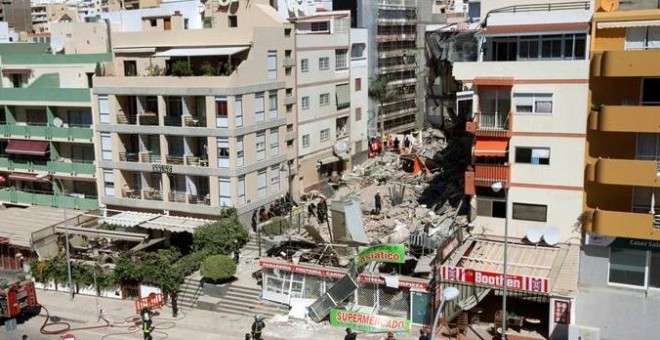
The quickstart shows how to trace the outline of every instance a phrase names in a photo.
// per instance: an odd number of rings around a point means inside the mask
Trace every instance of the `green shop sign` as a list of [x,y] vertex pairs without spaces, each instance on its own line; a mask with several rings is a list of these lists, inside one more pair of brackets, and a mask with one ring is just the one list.
[[586,233],[585,243],[588,245],[608,247],[617,248],[622,248],[642,250],[660,250],[660,241],[637,239],[617,237],[600,236],[590,233]]
[[386,331],[399,332],[409,332],[411,328],[411,324],[410,320],[385,316],[367,314],[348,311],[344,310],[332,309],[330,315],[330,324],[337,327],[349,327],[353,330],[365,332],[382,332]]
[[405,253],[405,248],[403,244],[383,244],[369,247],[360,251],[357,256],[356,265],[359,268],[373,261],[393,263],[404,263],[406,258]]

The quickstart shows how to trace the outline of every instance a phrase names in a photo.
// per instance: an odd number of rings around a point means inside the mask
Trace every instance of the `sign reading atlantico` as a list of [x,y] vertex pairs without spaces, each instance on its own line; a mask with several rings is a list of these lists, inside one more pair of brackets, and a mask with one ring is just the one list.
[[369,247],[359,252],[356,261],[356,266],[359,268],[373,261],[393,263],[405,263],[405,248],[403,244],[382,244]]

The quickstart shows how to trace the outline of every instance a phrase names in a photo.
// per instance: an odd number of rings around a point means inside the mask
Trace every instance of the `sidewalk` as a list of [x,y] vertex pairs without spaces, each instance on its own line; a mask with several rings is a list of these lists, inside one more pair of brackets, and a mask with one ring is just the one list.
[[[78,295],[71,302],[67,293],[37,290],[39,302],[50,312],[51,322],[58,319],[69,324],[76,339],[89,340],[99,340],[104,339],[115,340],[142,339],[141,331],[130,322],[135,316],[133,300],[117,300]],[[153,317],[155,328],[153,335],[154,340],[169,339],[181,340],[232,339],[243,340],[253,321],[251,317],[221,314],[202,310],[183,310],[175,320],[171,316],[171,309],[165,307],[158,316]],[[274,323],[267,319],[264,340],[314,339],[325,340],[343,340],[344,330],[324,324],[308,323],[304,321],[278,322]],[[60,339],[64,333],[57,335],[42,335],[39,330],[45,321],[46,310],[43,310],[41,315],[33,318],[17,327],[17,331],[12,334],[7,334],[4,328],[0,328],[0,339],[21,339],[22,334],[28,335],[28,340],[43,339]],[[111,322],[112,327],[82,330],[75,330],[78,328],[105,325],[103,321],[98,320],[97,300],[103,310],[104,317]],[[359,335],[357,339],[370,339],[375,340],[384,337],[375,335]],[[64,325],[58,324],[46,328],[51,331],[63,329]],[[416,339],[414,330],[411,335],[396,339]]]

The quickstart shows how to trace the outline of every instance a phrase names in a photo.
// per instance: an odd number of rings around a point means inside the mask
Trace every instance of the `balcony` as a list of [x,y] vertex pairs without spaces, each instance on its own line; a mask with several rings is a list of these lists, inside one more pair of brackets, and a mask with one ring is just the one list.
[[292,95],[288,95],[284,97],[284,104],[287,105],[294,105],[296,102],[296,98]]
[[290,68],[294,67],[296,63],[294,59],[290,57],[285,57],[283,61],[283,66],[286,68]]
[[490,187],[493,183],[502,182],[507,189],[510,184],[510,165],[490,164],[475,164],[473,170],[466,171],[465,176],[465,194],[471,196],[475,195],[476,191],[476,187]]
[[609,51],[592,51],[591,75],[595,77],[655,77],[660,76],[660,63],[656,62],[660,59],[660,49],[652,50],[631,50]]
[[601,236],[622,237],[647,240],[660,241],[660,215],[655,215],[647,213],[638,213],[628,212],[610,211],[595,209],[593,213],[592,221],[586,229]]
[[477,136],[492,137],[504,137],[511,138],[513,116],[511,113],[502,115],[498,114],[488,114],[478,113],[475,121],[469,122],[466,123],[466,131],[476,134]]
[[589,118],[589,126],[592,130],[596,130],[608,132],[658,133],[658,120],[660,116],[660,106],[628,106],[606,105],[601,107],[600,112],[596,111],[591,112]]
[[478,78],[498,80],[529,79],[551,79],[566,78],[566,75],[571,75],[571,78],[586,79],[589,74],[589,65],[587,61],[583,60],[567,61],[569,60],[540,60],[538,61],[478,61],[456,62],[453,65],[453,73],[455,78],[460,81],[473,80]]
[[95,175],[96,171],[96,167],[93,163],[89,163],[74,161],[69,163],[58,161],[33,161],[15,160],[4,157],[0,157],[0,169],[15,170],[22,170],[30,172],[47,172],[53,174],[85,175]]
[[98,202],[96,198],[90,197],[57,196],[44,192],[35,192],[21,191],[10,189],[0,190],[0,201],[16,204],[49,206],[62,208],[84,210],[92,210],[98,208]]
[[587,169],[588,180],[603,184],[651,187],[660,187],[658,162],[654,160],[639,160],[617,159],[606,159],[600,158],[593,164],[588,164]]
[[13,137],[31,139],[63,140],[74,141],[84,141],[91,142],[93,138],[93,131],[91,127],[87,126],[82,126],[78,127],[74,126],[62,127],[57,127],[45,124],[36,124],[32,123],[28,124],[14,124],[0,123],[0,135],[7,137]]

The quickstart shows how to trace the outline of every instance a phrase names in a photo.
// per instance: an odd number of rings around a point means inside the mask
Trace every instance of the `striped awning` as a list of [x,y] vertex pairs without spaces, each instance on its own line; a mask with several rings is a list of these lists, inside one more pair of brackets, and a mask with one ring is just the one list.
[[603,22],[597,22],[597,29],[624,28],[649,27],[660,26],[660,20],[639,20],[635,21],[625,21]]

